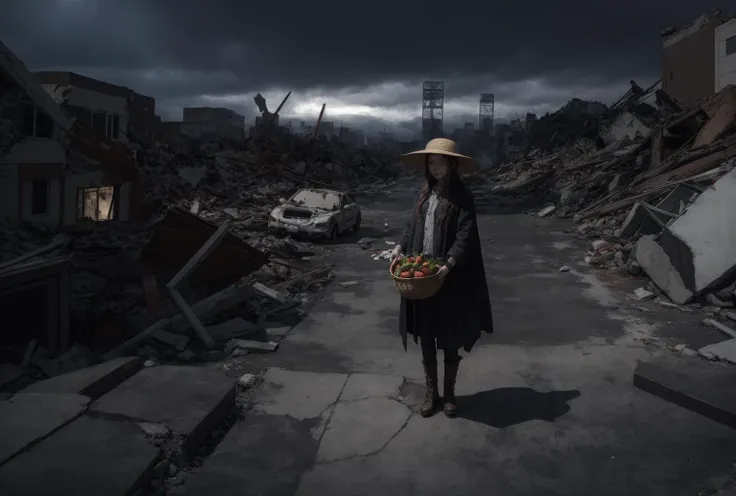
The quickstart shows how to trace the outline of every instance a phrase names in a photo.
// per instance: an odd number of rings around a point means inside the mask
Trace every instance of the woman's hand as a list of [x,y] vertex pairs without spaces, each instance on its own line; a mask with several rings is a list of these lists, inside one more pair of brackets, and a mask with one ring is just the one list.
[[437,273],[439,279],[443,279],[447,276],[450,271],[450,267],[446,266],[448,265],[445,265],[441,266]]
[[402,255],[402,250],[401,245],[396,245],[392,252],[391,257],[391,265],[393,265]]

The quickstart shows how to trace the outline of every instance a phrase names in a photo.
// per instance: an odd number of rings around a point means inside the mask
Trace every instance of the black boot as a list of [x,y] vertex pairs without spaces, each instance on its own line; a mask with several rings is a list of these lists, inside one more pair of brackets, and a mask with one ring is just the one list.
[[430,417],[435,413],[441,404],[441,399],[438,390],[438,365],[436,359],[435,360],[423,361],[426,385],[426,394],[425,399],[420,409],[420,414],[424,417]]
[[443,392],[444,408],[444,412],[447,417],[457,417],[459,409],[456,402],[455,395],[455,385],[460,361],[460,357],[457,358],[450,361],[445,361]]

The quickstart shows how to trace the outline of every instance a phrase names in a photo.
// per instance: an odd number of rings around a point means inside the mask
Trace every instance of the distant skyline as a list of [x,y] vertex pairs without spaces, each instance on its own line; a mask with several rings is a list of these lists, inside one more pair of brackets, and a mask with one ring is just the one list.
[[68,70],[130,88],[157,99],[157,113],[167,120],[179,120],[184,106],[224,106],[244,115],[251,123],[258,112],[252,97],[260,91],[273,111],[290,89],[293,93],[281,113],[283,119],[315,121],[322,103],[327,103],[325,119],[373,132],[388,128],[400,139],[416,134],[421,126],[421,81],[435,78],[445,81],[445,127],[448,131],[467,122],[477,123],[479,93],[492,92],[496,97],[496,118],[503,119],[530,111],[540,115],[553,111],[574,97],[610,104],[626,92],[631,78],[644,87],[659,79],[661,48],[660,32],[665,28],[684,26],[719,4],[686,0],[616,1],[568,0],[563,5],[537,0],[499,3],[461,0],[449,4],[428,0],[418,9],[415,3],[377,0],[353,15],[345,2],[263,2],[179,0],[4,0],[0,6],[0,32],[4,42],[33,70]]

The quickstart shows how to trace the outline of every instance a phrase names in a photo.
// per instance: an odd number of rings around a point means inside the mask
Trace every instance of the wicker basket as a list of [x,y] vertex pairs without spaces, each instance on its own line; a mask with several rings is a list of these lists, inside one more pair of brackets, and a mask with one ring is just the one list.
[[390,275],[394,282],[398,293],[403,297],[410,300],[423,300],[434,296],[441,288],[445,279],[440,279],[438,274],[419,278],[402,278],[394,275],[394,264],[391,264],[389,271]]

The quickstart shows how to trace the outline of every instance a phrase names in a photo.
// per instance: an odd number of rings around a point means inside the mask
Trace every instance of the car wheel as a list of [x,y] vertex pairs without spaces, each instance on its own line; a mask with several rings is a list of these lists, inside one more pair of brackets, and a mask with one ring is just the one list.
[[353,230],[356,234],[359,230],[361,225],[362,218],[361,213],[358,213],[355,224],[354,225]]

